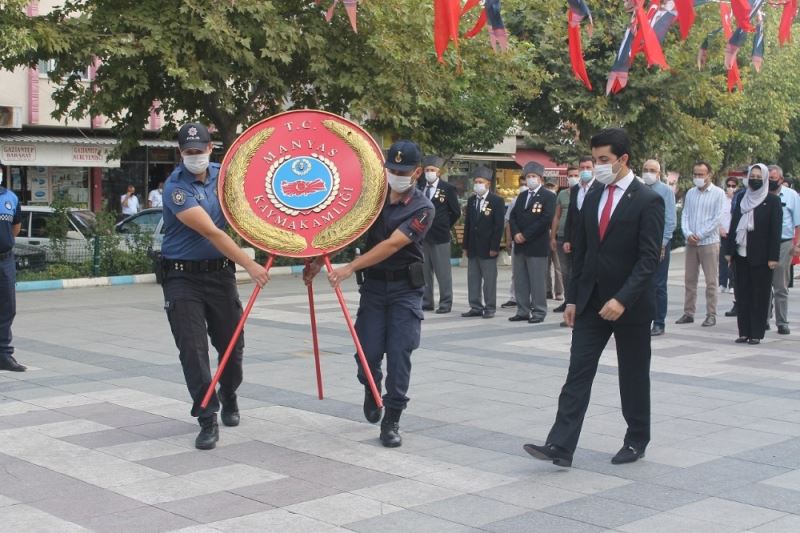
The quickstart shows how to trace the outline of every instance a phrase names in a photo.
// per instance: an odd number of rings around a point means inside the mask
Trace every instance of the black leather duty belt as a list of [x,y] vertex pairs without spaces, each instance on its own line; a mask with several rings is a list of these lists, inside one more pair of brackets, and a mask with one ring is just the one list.
[[174,271],[190,273],[205,273],[214,272],[233,267],[233,262],[226,258],[216,259],[192,261],[184,260],[162,259],[162,266],[165,271]]
[[383,281],[397,281],[409,279],[409,273],[408,269],[391,271],[387,270],[367,269],[364,276],[368,279]]
[[3,260],[13,255],[13,248],[4,252],[0,252],[0,260]]

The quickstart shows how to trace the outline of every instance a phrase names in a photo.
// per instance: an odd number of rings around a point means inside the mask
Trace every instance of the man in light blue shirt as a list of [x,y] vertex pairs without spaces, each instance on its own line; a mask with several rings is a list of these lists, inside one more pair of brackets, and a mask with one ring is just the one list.
[[[783,224],[782,228],[780,252],[778,265],[773,272],[772,283],[775,316],[778,334],[787,335],[791,332],[788,323],[788,290],[793,252],[797,250],[794,244],[795,239],[800,238],[800,197],[795,191],[784,185],[783,172],[780,166],[773,165],[769,167],[769,185],[770,193],[780,196],[783,213]],[[770,309],[770,319],[772,314]]]
[[686,238],[685,261],[685,292],[684,313],[675,323],[680,324],[693,323],[696,306],[699,271],[702,266],[706,287],[706,318],[701,326],[708,327],[716,325],[720,237],[719,228],[724,206],[724,193],[721,188],[714,185],[712,170],[707,162],[697,162],[693,168],[693,181],[694,187],[687,191],[682,212],[682,230]]
[[661,168],[658,161],[651,159],[646,161],[643,167],[642,179],[646,185],[663,198],[665,207],[665,223],[661,251],[661,260],[654,278],[656,293],[656,312],[651,331],[651,336],[658,336],[664,334],[667,309],[667,287],[670,257],[670,244],[677,222],[675,196],[673,190],[667,185],[661,181]]

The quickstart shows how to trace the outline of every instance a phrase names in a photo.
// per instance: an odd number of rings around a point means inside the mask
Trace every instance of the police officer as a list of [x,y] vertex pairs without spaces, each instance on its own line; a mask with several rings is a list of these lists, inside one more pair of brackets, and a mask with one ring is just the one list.
[[[424,287],[422,241],[434,222],[434,206],[415,185],[422,172],[420,151],[416,143],[402,139],[390,147],[385,165],[390,189],[380,216],[367,233],[366,252],[346,265],[329,273],[328,278],[334,288],[357,271],[364,271],[364,281],[360,288],[361,297],[355,326],[376,385],[381,390],[382,372],[380,367],[386,354],[386,394],[382,397],[386,410],[381,425],[380,440],[385,447],[399,447],[402,443],[399,428],[399,419],[409,400],[407,393],[409,387],[412,351],[419,347],[421,323],[423,316],[421,305]],[[369,422],[378,423],[382,413],[374,401],[363,368],[358,366],[358,379],[365,386],[364,415]],[[304,280],[308,284],[321,269],[322,261],[318,258],[304,271]]]
[[13,356],[14,349],[11,344],[12,340],[11,327],[16,313],[15,290],[15,281],[16,268],[13,250],[15,238],[19,233],[21,228],[21,210],[18,198],[13,192],[2,186],[3,180],[2,168],[0,168],[0,303],[0,347],[0,370],[6,370],[20,372],[26,371],[26,367],[18,363]]
[[435,155],[424,157],[422,164],[425,178],[418,181],[418,186],[435,207],[435,214],[432,226],[423,242],[425,289],[423,300],[423,310],[433,311],[433,281],[434,273],[439,286],[439,303],[436,313],[442,314],[451,312],[453,296],[452,288],[451,251],[450,241],[452,228],[460,217],[461,211],[455,187],[440,178],[445,159]]
[[200,123],[187,123],[179,130],[178,139],[182,162],[166,181],[163,197],[165,235],[162,246],[163,289],[168,320],[179,352],[186,383],[193,401],[192,416],[198,417],[201,429],[194,444],[199,449],[213,449],[218,441],[217,412],[222,402],[222,421],[227,427],[240,424],[236,391],[242,380],[242,358],[244,342],[240,336],[220,380],[219,395],[214,394],[206,409],[199,407],[211,380],[208,347],[208,337],[221,358],[241,317],[242,309],[236,286],[234,262],[243,266],[257,285],[262,286],[269,281],[267,272],[245,254],[225,232],[226,223],[217,196],[217,182],[220,166],[209,162],[212,146],[208,129]]
[[508,319],[512,321],[521,321],[526,320],[530,323],[542,323],[547,313],[546,286],[546,278],[548,274],[547,260],[550,249],[550,228],[555,211],[556,195],[543,186],[544,167],[536,162],[528,162],[523,169],[528,190],[519,194],[510,216],[511,235],[514,240],[514,255],[512,261],[516,291],[517,313]]

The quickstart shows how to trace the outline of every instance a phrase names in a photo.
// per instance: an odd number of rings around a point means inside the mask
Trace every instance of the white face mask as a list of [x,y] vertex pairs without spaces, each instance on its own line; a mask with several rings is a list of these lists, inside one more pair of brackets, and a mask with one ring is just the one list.
[[580,172],[580,178],[584,183],[587,182],[591,181],[593,177],[593,171],[589,170],[584,170]]
[[474,192],[479,196],[483,196],[487,191],[486,185],[482,183],[475,183],[473,187]]
[[529,189],[534,189],[540,186],[541,184],[541,179],[537,177],[528,177],[526,180],[526,184]]
[[438,178],[437,172],[433,171],[427,171],[429,172],[425,172],[425,177],[426,181],[430,184],[434,183]]
[[658,181],[658,177],[656,173],[649,172],[645,172],[642,176],[644,183],[648,185],[652,185],[656,183]]
[[394,191],[400,193],[404,193],[412,187],[412,176],[405,176],[397,175],[387,171],[387,177],[389,184],[390,188]]
[[202,174],[208,169],[210,158],[210,153],[202,153],[204,154],[188,155],[182,155],[184,165],[191,174],[198,175]]
[[615,180],[616,174],[613,170],[613,164],[601,164],[595,166],[594,172],[594,176],[600,184],[607,185],[612,184]]
[[569,187],[572,187],[578,184],[580,180],[580,178],[578,177],[573,177],[568,177],[568,181]]
[[705,179],[697,178],[693,178],[693,182],[695,186],[699,188],[703,188],[704,187],[706,183]]

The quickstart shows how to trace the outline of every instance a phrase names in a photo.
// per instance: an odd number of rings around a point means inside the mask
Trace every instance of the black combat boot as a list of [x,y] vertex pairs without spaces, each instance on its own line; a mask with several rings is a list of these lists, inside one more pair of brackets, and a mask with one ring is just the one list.
[[218,425],[216,417],[216,414],[206,417],[197,418],[201,428],[201,430],[196,439],[195,443],[196,449],[207,450],[214,449],[219,438]]
[[401,446],[402,442],[402,438],[399,432],[399,421],[402,411],[398,409],[387,408],[381,424],[381,429],[380,440],[384,446],[392,448]]
[[221,418],[223,425],[231,427],[238,426],[240,422],[240,417],[236,393],[226,395],[220,390],[219,398],[221,405]]
[[[365,395],[363,407],[363,410],[366,420],[373,424],[378,423],[381,419],[382,409],[378,407],[373,395],[368,384],[365,388]],[[376,387],[379,395],[381,394],[382,390],[380,382],[376,382]]]

